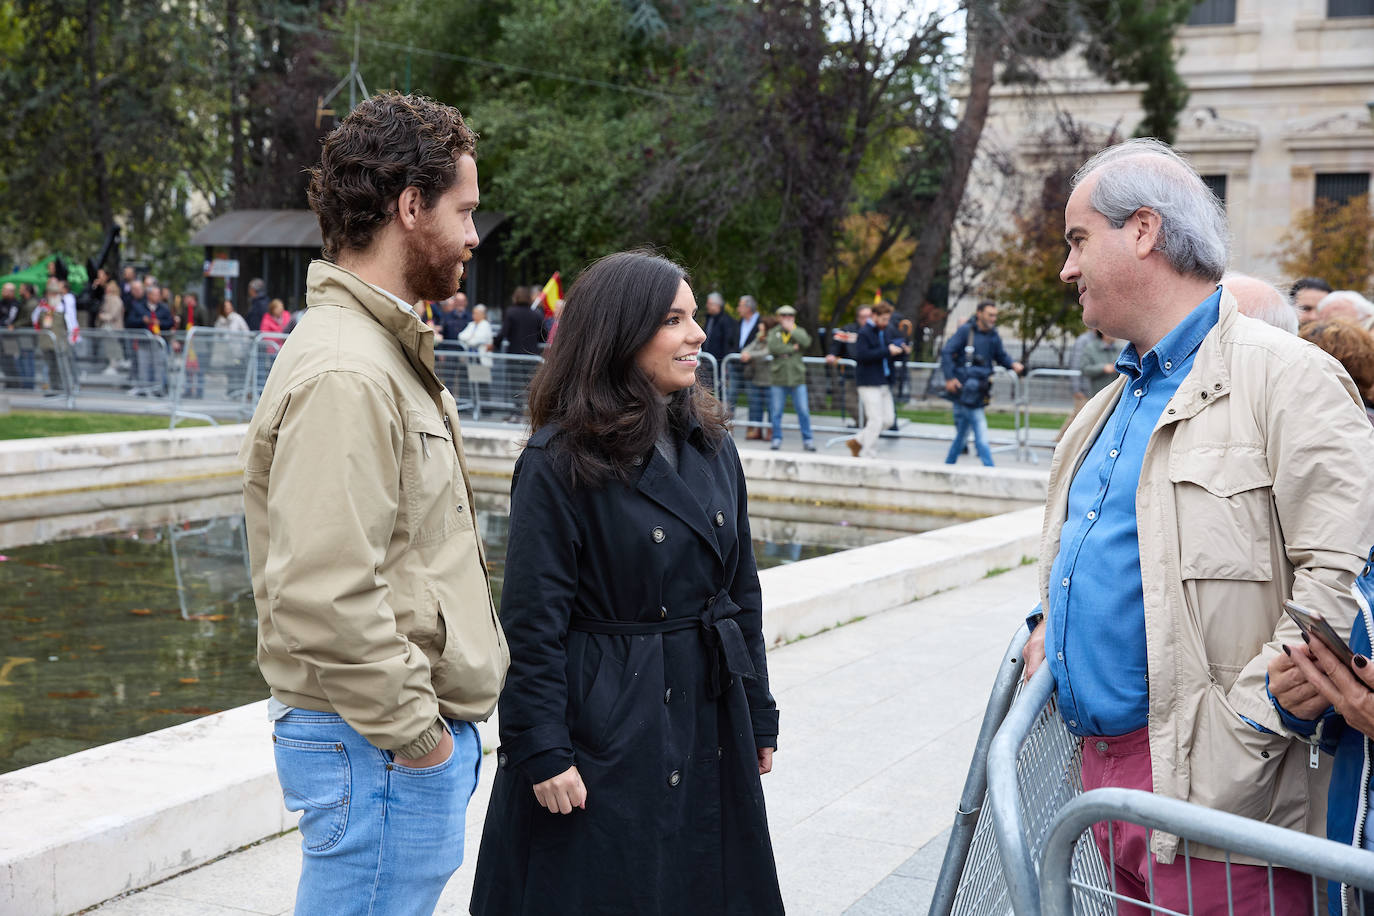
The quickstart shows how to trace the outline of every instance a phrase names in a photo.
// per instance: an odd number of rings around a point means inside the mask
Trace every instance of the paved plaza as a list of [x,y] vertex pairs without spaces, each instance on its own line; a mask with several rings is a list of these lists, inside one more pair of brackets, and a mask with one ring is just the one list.
[[[770,653],[770,671],[783,722],[774,772],[764,779],[777,864],[789,914],[851,914],[861,916],[926,912],[995,670],[1015,629],[1034,600],[1035,570],[1026,566],[778,648]],[[104,916],[223,916],[290,913],[300,860],[299,836],[294,831],[89,911]],[[493,772],[489,754],[468,817],[469,858],[451,881],[439,905],[439,914],[466,914],[477,838],[482,825]],[[486,746],[496,742],[483,726]]]

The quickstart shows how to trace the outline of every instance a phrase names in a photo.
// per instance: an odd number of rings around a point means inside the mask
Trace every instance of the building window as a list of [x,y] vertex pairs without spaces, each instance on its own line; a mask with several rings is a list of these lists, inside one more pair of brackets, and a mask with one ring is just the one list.
[[1314,200],[1318,202],[1325,200],[1339,206],[1346,204],[1352,198],[1368,194],[1370,189],[1370,173],[1330,173],[1316,175]]
[[[1235,24],[1236,19],[1236,0],[1198,0],[1186,24],[1194,26]],[[1328,0],[1333,6],[1341,0]]]
[[1328,18],[1374,16],[1374,0],[1328,0]]
[[1202,175],[1201,178],[1203,182],[1221,203],[1224,209],[1227,201],[1227,176],[1223,174],[1217,174],[1215,175]]

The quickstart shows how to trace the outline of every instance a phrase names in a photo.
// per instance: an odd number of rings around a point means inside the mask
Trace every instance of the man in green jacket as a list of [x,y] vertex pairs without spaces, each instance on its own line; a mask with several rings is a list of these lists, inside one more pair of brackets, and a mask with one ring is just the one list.
[[805,451],[816,451],[810,425],[809,408],[803,352],[811,345],[811,338],[805,329],[796,326],[796,310],[788,304],[777,310],[778,325],[770,331],[767,339],[768,351],[772,357],[770,399],[772,430],[772,450],[780,450],[782,442],[782,416],[789,394],[798,417]]
[[258,665],[269,685],[275,759],[286,806],[299,812],[304,857],[295,914],[414,914],[431,913],[446,882],[462,861],[465,809],[476,784],[482,749],[474,723],[492,714],[510,658],[491,598],[454,401],[434,371],[434,331],[419,318],[413,303],[453,296],[478,239],[472,217],[478,202],[475,138],[455,108],[392,92],[366,100],[327,138],[308,193],[322,230],[324,258],[309,265],[306,315],[279,351],[246,437],[244,495],[254,593],[259,618]]

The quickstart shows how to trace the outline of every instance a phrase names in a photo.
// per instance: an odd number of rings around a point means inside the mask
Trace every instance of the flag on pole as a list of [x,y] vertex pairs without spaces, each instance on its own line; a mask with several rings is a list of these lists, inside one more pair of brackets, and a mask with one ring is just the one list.
[[552,317],[562,302],[563,296],[560,274],[556,270],[552,276],[534,300],[533,306],[542,310],[545,317]]
[[878,288],[875,292],[873,303],[875,306],[879,304],[883,301],[881,288]]

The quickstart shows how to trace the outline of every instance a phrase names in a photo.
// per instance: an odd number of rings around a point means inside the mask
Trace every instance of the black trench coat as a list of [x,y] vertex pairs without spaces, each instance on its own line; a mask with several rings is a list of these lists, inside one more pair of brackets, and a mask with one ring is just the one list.
[[[682,914],[770,914],[783,913],[755,748],[777,746],[778,713],[767,682],[760,590],[749,530],[743,472],[732,439],[712,452],[695,428],[681,445],[678,470],[656,451],[645,457],[638,480],[570,491],[554,426],[534,434],[516,465],[501,616],[513,659],[501,700],[498,766],[476,867],[472,914],[625,914],[631,916]],[[568,815],[550,814],[537,804],[531,786],[576,765],[588,791],[587,806]]]

